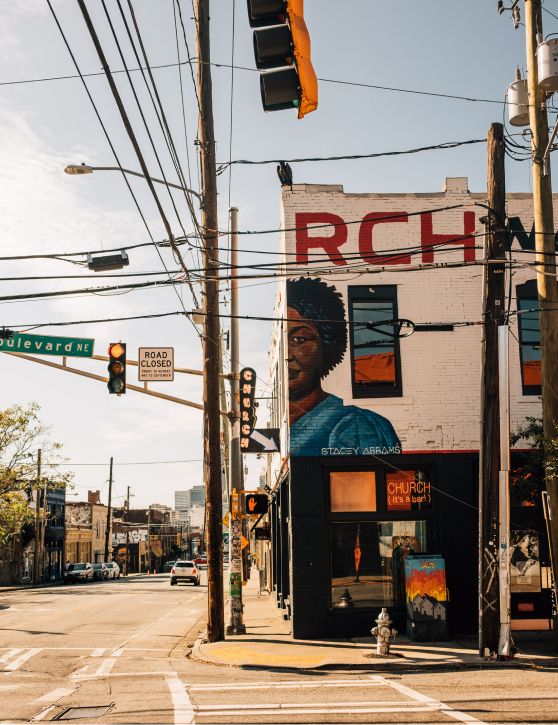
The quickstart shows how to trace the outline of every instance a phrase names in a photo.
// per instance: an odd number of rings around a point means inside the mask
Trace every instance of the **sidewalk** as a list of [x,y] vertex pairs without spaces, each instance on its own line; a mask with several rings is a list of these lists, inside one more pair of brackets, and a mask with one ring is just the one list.
[[411,642],[407,637],[398,635],[388,658],[375,657],[375,640],[372,636],[348,640],[294,640],[291,636],[291,623],[282,619],[282,611],[276,607],[273,595],[258,596],[257,576],[253,576],[243,590],[245,635],[227,637],[225,642],[208,643],[202,639],[197,641],[192,654],[193,659],[210,664],[248,668],[268,668],[276,671],[298,669],[350,669],[406,671],[425,666],[437,670],[490,667],[536,667],[558,669],[558,657],[552,652],[551,633],[536,633],[536,637],[526,637],[523,632],[519,647],[521,654],[506,662],[485,661],[478,656],[475,640],[433,643],[429,642]]

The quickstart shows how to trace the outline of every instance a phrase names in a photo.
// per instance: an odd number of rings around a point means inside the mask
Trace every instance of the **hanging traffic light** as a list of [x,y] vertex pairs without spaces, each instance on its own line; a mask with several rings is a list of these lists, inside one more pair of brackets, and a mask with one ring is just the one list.
[[267,513],[268,509],[268,498],[267,494],[248,494],[245,498],[245,513],[249,515],[259,515]]
[[108,385],[109,393],[120,395],[126,393],[126,344],[119,342],[110,344],[108,350],[109,362],[108,366],[109,376]]
[[250,26],[255,28],[253,36],[255,60],[257,68],[261,70],[280,69],[262,73],[260,77],[260,87],[263,107],[265,111],[282,110],[297,107],[299,119],[315,110],[318,104],[318,87],[317,78],[311,62],[310,38],[303,15],[304,0],[247,0]]

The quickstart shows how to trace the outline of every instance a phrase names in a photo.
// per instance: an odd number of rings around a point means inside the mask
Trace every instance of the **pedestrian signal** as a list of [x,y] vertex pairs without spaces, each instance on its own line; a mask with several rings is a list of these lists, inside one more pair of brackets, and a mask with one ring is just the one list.
[[126,344],[119,342],[110,344],[108,350],[109,361],[108,368],[109,376],[108,385],[109,393],[120,395],[126,393]]
[[266,494],[248,494],[245,498],[245,510],[247,515],[258,515],[265,514],[268,509],[268,498]]

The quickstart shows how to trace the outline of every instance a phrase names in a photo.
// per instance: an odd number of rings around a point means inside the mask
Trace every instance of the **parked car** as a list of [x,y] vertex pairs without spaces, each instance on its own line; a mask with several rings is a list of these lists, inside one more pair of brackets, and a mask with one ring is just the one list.
[[121,573],[119,565],[116,561],[112,561],[105,564],[108,572],[107,578],[110,579],[120,578]]
[[64,573],[64,582],[66,583],[89,582],[87,581],[93,582],[94,576],[93,568],[91,563],[75,563],[68,566]]
[[199,586],[201,582],[201,577],[200,570],[193,561],[176,561],[172,569],[171,568],[170,582],[171,586],[176,585],[180,582],[190,582],[197,586]]
[[167,561],[164,565],[164,572],[170,572],[176,562],[174,561]]
[[196,564],[199,569],[203,570],[207,569],[207,559],[204,557],[199,557],[194,559],[194,563]]
[[106,562],[99,562],[92,565],[93,571],[93,576],[94,580],[104,581],[108,579],[108,574],[109,574]]

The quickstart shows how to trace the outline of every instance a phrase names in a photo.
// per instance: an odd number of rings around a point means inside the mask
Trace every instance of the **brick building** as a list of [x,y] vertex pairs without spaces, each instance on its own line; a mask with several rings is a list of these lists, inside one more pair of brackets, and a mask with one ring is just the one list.
[[[449,622],[453,632],[475,631],[477,614],[478,485],[483,269],[485,194],[469,192],[466,178],[449,178],[442,192],[409,194],[344,194],[342,186],[298,185],[283,188],[282,203],[284,256],[288,280],[280,282],[277,300],[276,323],[270,351],[270,371],[275,385],[270,426],[281,431],[281,453],[270,457],[266,481],[273,491],[271,509],[273,578],[277,602],[292,617],[294,637],[307,638],[367,634],[381,606],[388,606],[401,630],[406,601],[402,562],[409,553],[439,553],[445,558],[447,585],[450,593]],[[533,270],[532,195],[512,192],[507,198],[511,253],[515,263],[509,290],[510,330],[511,431],[521,429],[527,418],[540,416],[540,357],[536,289]],[[512,499],[512,545],[530,535],[533,564],[530,577],[512,576],[512,615],[516,626],[535,626],[549,616],[548,556],[540,507]],[[389,320],[411,320],[415,330],[405,322],[399,331]]]

